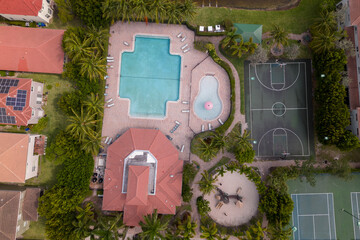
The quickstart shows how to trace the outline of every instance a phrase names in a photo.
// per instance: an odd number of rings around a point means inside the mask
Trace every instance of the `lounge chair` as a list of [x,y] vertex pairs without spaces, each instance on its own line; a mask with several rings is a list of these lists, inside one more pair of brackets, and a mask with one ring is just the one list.
[[183,104],[189,104],[189,102],[187,101],[182,101]]
[[204,132],[205,130],[205,126],[203,125],[201,125],[201,132]]
[[224,124],[222,120],[219,118],[218,120],[221,125],[223,125]]
[[111,138],[110,138],[107,144],[110,145],[111,144],[113,139]]
[[114,103],[110,103],[112,104],[108,104],[107,107],[109,108],[115,105]]
[[109,77],[107,74],[105,77],[104,75],[104,80],[108,79]]
[[209,130],[213,130],[212,129],[211,123],[208,123],[208,126]]
[[172,133],[176,131],[177,129],[181,124],[180,122],[176,121],[175,122],[176,124],[175,125],[170,131],[170,133]]
[[106,86],[105,84],[105,89],[108,89],[109,88],[108,83]]
[[199,32],[203,32],[205,28],[203,27],[205,26],[199,26]]
[[125,46],[129,46],[129,43],[125,41],[123,41],[123,43]]
[[180,48],[183,50],[188,46],[188,42],[187,44],[184,45]]
[[208,26],[208,32],[213,32],[213,27],[212,26]]
[[109,94],[105,93],[104,92],[104,96],[107,96]]
[[184,151],[184,147],[186,146],[182,145],[181,148],[180,152],[183,152]]
[[221,30],[221,29],[220,25],[215,25],[215,32],[220,32]]
[[109,60],[113,60],[115,58],[113,57],[106,57],[108,61]]
[[175,120],[175,123],[179,125],[181,125],[181,123],[179,121]]
[[114,100],[111,98],[107,100],[106,99],[106,103],[109,103]]
[[182,32],[180,32],[177,36],[177,38],[181,38],[182,36]]
[[183,53],[185,53],[189,51],[190,49],[191,48],[186,48],[188,49],[183,50]]
[[184,36],[181,40],[181,42],[184,42],[186,40],[186,36]]
[[108,137],[107,136],[104,142],[106,145],[107,143],[110,138]]
[[188,109],[184,109],[180,111],[183,113],[189,113],[191,111]]
[[107,59],[107,63],[110,63],[114,62],[114,59]]

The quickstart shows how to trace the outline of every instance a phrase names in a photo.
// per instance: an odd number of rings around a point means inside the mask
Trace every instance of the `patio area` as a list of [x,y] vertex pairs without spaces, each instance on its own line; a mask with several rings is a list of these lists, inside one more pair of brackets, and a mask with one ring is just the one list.
[[[206,54],[194,49],[193,43],[194,39],[194,32],[181,25],[177,25],[134,23],[124,23],[118,22],[109,29],[111,34],[109,48],[109,57],[113,57],[113,61],[109,63],[106,94],[105,100],[113,99],[111,100],[112,107],[107,107],[108,103],[105,106],[103,126],[102,134],[105,140],[108,137],[114,140],[118,134],[123,134],[129,127],[144,128],[157,128],[172,139],[173,144],[180,150],[183,149],[179,157],[184,160],[189,160],[190,156],[190,142],[194,134],[201,131],[201,125],[207,126],[207,131],[209,121],[202,120],[196,116],[193,110],[193,104],[198,92],[200,81],[202,77],[209,73],[214,74],[219,82],[219,89],[218,93],[222,103],[222,110],[219,117],[224,123],[228,117],[230,110],[230,83],[225,71],[219,66]],[[166,116],[163,118],[149,118],[131,117],[129,113],[130,103],[129,99],[119,97],[120,74],[121,64],[121,56],[124,51],[134,51],[135,35],[158,36],[170,38],[170,53],[180,55],[181,57],[181,70],[180,77],[179,98],[177,101],[167,102],[166,109]],[[213,129],[220,125],[217,118],[210,122]],[[170,132],[176,124],[176,121],[180,123],[176,131]],[[185,52],[182,48],[186,43],[189,50]],[[182,38],[177,37],[181,32]]]

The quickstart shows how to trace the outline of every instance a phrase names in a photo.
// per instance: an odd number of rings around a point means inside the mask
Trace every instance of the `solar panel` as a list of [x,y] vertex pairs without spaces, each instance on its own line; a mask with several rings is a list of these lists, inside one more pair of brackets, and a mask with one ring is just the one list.
[[8,97],[7,97],[6,101],[6,105],[9,106],[15,106],[15,104],[16,98]]
[[[25,90],[17,90],[17,96],[15,106],[18,107],[22,107],[21,109],[21,111],[24,106],[25,108],[26,100],[27,91]],[[15,108],[14,106],[14,110],[20,110],[19,108],[15,109]]]
[[7,116],[6,113],[6,109],[4,108],[0,108],[0,123],[4,123],[6,124],[10,123],[11,124],[16,124],[15,117],[13,116]]
[[2,78],[4,79],[0,79],[0,93],[8,93],[10,89],[10,87],[14,86],[18,86],[19,80],[17,79],[6,79]]
[[23,109],[23,107],[21,106],[14,106],[13,109],[18,111],[22,111]]

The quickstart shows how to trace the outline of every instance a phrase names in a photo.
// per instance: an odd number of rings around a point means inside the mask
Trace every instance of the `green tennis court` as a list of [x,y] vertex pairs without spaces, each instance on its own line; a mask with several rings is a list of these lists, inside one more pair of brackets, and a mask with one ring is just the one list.
[[311,80],[310,61],[305,60],[294,62],[282,62],[251,64],[245,61],[245,88],[246,110],[246,116],[257,157],[266,157],[270,158],[279,157],[290,155],[293,157],[308,157],[312,155],[314,147],[313,144],[312,109],[311,98]]
[[333,200],[333,193],[307,193],[305,194],[292,194],[291,197],[294,203],[294,209],[292,217],[293,224],[297,229],[297,231],[293,233],[293,240],[299,240],[306,239],[310,240],[323,239],[336,240],[336,233],[335,220]]
[[325,239],[356,240],[360,240],[360,227],[358,224],[360,217],[360,174],[354,172],[350,180],[345,180],[329,174],[321,174],[316,176],[316,185],[312,186],[308,183],[297,179],[288,181],[289,192],[294,202],[294,208],[292,218],[292,224],[298,229],[293,234],[293,240]]

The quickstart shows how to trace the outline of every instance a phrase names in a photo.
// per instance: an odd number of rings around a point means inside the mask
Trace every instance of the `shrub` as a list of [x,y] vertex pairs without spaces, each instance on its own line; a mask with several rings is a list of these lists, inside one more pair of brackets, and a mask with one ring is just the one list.
[[265,213],[268,220],[270,224],[275,225],[279,222],[282,222],[283,225],[286,225],[290,223],[290,219],[293,209],[293,202],[290,196],[285,192],[279,192],[275,189],[273,187],[269,187],[265,193],[262,197],[260,201],[259,207],[262,212]]
[[46,84],[46,89],[51,90],[52,89],[52,85],[48,84],[47,86]]
[[194,43],[194,47],[197,51],[198,50],[202,52],[206,52],[207,51],[206,44],[208,44],[208,42],[202,41],[195,41]]
[[49,119],[48,117],[44,117],[40,119],[39,119],[38,123],[34,125],[30,126],[31,132],[36,133],[41,133],[43,129],[45,129],[47,126]]
[[289,59],[293,60],[297,58],[300,52],[300,46],[296,44],[291,44],[293,45],[286,46],[284,49],[285,54],[286,54]]
[[254,54],[253,54],[248,57],[248,60],[252,63],[263,63],[268,61],[269,59],[268,54],[268,50],[262,47],[263,46],[258,46],[255,50]]
[[73,91],[75,92],[68,92],[63,94],[60,98],[58,102],[58,104],[61,110],[68,115],[73,115],[72,109],[73,110],[76,112],[80,112],[81,104],[81,99],[82,101],[81,94],[77,91]]
[[201,196],[197,198],[196,202],[198,211],[201,217],[202,216],[206,216],[211,210],[211,208],[209,206],[210,202],[206,200]]
[[195,177],[198,172],[198,170],[194,164],[192,163],[185,163],[184,165],[183,172],[182,197],[184,202],[189,202],[191,199],[193,195],[191,185]]
[[252,149],[247,149],[243,151],[236,151],[235,153],[235,157],[239,162],[240,163],[252,163],[254,159],[255,155],[255,151]]
[[223,24],[225,26],[225,30],[227,31],[231,31],[233,27],[233,23],[231,19],[224,19]]
[[351,132],[346,130],[342,136],[340,138],[336,145],[339,149],[345,151],[349,151],[360,147],[359,139]]
[[215,47],[213,44],[209,43],[205,45],[207,49],[209,54],[215,62],[221,66],[227,73],[230,81],[231,93],[231,110],[230,115],[226,121],[225,120],[224,124],[217,128],[216,131],[221,134],[225,133],[226,131],[231,125],[234,119],[235,110],[236,108],[235,101],[236,97],[235,88],[235,79],[232,72],[231,67],[219,57],[216,53]]

